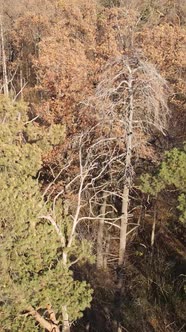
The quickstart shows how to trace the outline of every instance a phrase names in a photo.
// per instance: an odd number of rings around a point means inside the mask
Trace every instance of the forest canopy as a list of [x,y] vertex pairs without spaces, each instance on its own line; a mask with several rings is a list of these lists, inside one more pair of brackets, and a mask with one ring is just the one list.
[[0,324],[3,332],[45,332],[74,332],[78,331],[117,332],[176,332],[185,330],[186,263],[185,258],[186,184],[186,74],[185,44],[186,40],[186,3],[180,0],[161,0],[156,1],[122,0],[29,0],[0,0],[0,187]]

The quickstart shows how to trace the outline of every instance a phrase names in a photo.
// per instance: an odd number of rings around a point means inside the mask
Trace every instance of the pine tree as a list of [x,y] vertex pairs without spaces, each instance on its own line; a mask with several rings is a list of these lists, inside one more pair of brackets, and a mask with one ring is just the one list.
[[[70,228],[69,221],[61,218],[61,204],[59,200],[55,207],[56,222],[55,226],[41,216],[50,213],[51,203],[44,201],[37,175],[42,166],[42,148],[41,139],[43,132],[28,119],[25,104],[14,104],[10,101],[1,96],[0,103],[0,144],[1,148],[0,159],[0,184],[1,188],[0,199],[0,236],[1,240],[0,261],[1,278],[0,287],[0,303],[1,325],[3,331],[39,331],[43,330],[60,332],[62,326],[64,331],[70,331],[70,327],[65,329],[64,316],[61,308],[65,308],[68,319],[68,324],[81,316],[84,309],[90,304],[92,291],[85,281],[74,280],[73,273],[70,268],[72,258],[81,260],[86,259],[89,245],[84,242],[80,243],[75,238],[72,245],[68,250],[68,258],[65,264],[62,258],[65,250],[56,228],[63,234]],[[43,137],[44,142],[56,142],[55,133],[59,134],[59,127],[49,131],[53,137],[48,134]],[[31,143],[30,135],[36,137],[35,143]]]
[[186,149],[185,147],[181,149],[174,148],[167,153],[166,151],[164,160],[159,167],[155,175],[146,174],[141,177],[142,183],[141,187],[142,191],[148,193],[152,195],[157,195],[160,191],[172,186],[178,190],[178,208],[181,212],[180,219],[181,223],[186,221]]

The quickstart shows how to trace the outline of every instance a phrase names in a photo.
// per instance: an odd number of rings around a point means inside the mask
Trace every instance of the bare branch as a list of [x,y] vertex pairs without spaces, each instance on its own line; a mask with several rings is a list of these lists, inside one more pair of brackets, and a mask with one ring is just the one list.
[[49,221],[50,221],[50,222],[54,227],[61,241],[62,246],[64,249],[65,245],[65,238],[59,228],[57,224],[53,218],[49,215],[43,215],[38,217],[41,219],[45,219]]

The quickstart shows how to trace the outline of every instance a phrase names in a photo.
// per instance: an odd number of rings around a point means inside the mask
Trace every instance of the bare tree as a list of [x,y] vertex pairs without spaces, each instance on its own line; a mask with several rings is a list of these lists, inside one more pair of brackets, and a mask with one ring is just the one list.
[[[121,156],[116,154],[115,147],[110,143],[116,140],[111,137],[107,138],[103,137],[92,139],[91,135],[96,128],[94,127],[84,133],[77,135],[73,138],[73,142],[70,140],[68,152],[69,152],[65,166],[58,172],[54,179],[45,190],[44,195],[45,197],[53,195],[53,207],[48,215],[41,215],[40,218],[48,220],[52,224],[60,239],[63,252],[62,260],[65,267],[69,268],[79,261],[79,257],[71,258],[71,250],[77,237],[78,229],[81,229],[80,224],[84,222],[89,223],[100,221],[100,225],[106,223],[113,225],[115,220],[107,216],[106,207],[106,200],[110,195],[109,191],[105,192],[104,190],[107,186],[107,180],[105,180],[106,175],[110,166]],[[68,232],[64,233],[61,229],[56,213],[57,202],[61,198],[63,198],[65,214],[70,224]],[[70,332],[70,323],[68,313],[68,307],[64,305],[62,308],[63,322],[63,332]],[[56,180],[60,184],[61,190],[54,194]],[[104,256],[100,248],[101,259]],[[103,197],[103,205],[100,198]],[[99,229],[99,236],[101,234]],[[100,207],[100,201],[102,206]]]
[[[96,109],[95,116],[97,120],[97,125],[70,139],[65,166],[55,177],[62,189],[57,192],[53,200],[53,208],[50,215],[40,216],[50,221],[60,238],[63,250],[63,264],[69,268],[78,261],[78,257],[71,262],[70,251],[76,238],[79,227],[83,222],[95,222],[99,221],[97,243],[97,265],[100,269],[104,264],[103,241],[105,224],[118,229],[120,234],[118,261],[119,266],[123,266],[127,240],[127,236],[138,226],[134,225],[132,229],[128,230],[129,223],[129,212],[130,194],[134,173],[132,159],[145,141],[145,135],[154,130],[160,130],[163,134],[168,115],[167,98],[167,86],[165,81],[157,72],[154,67],[145,61],[138,55],[133,54],[129,56],[121,56],[107,64],[101,82],[97,87],[96,96],[92,100]],[[66,235],[62,232],[56,218],[55,207],[60,196],[64,198],[67,213],[70,220],[70,228]],[[113,204],[108,202],[113,196],[119,198],[122,204],[122,209],[120,217],[116,213],[111,215],[115,208]],[[70,332],[70,325],[67,306],[63,306],[62,310],[65,332]],[[48,186],[45,191],[45,196],[49,190],[49,196],[55,188],[55,178],[53,184]],[[71,204],[67,206],[68,198]]]
[[127,241],[129,218],[130,189],[131,191],[134,172],[133,168],[132,159],[144,143],[148,134],[156,130],[164,134],[164,130],[167,124],[167,117],[169,113],[167,104],[168,90],[166,82],[156,70],[154,66],[150,64],[138,53],[132,53],[127,55],[121,56],[113,60],[108,62],[103,72],[101,81],[97,88],[95,97],[93,98],[94,104],[97,110],[100,121],[107,124],[110,120],[110,133],[117,132],[118,140],[122,141],[126,152],[124,159],[123,176],[122,205],[120,231],[120,239],[118,265],[123,266]]

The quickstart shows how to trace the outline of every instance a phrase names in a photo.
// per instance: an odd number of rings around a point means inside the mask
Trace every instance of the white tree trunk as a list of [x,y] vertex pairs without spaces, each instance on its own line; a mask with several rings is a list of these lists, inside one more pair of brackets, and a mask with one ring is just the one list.
[[125,177],[124,181],[125,181],[123,190],[122,201],[122,208],[121,223],[120,236],[119,255],[118,266],[122,266],[124,262],[124,258],[126,249],[127,239],[128,214],[129,200],[130,186],[131,188],[132,170],[131,162],[132,154],[132,142],[133,120],[133,114],[134,110],[133,105],[133,91],[132,82],[133,82],[131,69],[128,66],[129,75],[128,82],[128,86],[129,104],[128,109],[124,111],[129,113],[128,114],[126,132],[127,137],[126,142],[126,148],[125,173]]
[[122,212],[121,221],[120,238],[119,255],[119,259],[118,263],[120,266],[123,265],[125,252],[126,251],[127,233],[128,215],[129,196],[129,188],[125,185],[123,190],[122,203]]
[[[63,325],[63,332],[70,332],[70,324],[69,319],[67,306],[65,304],[63,307],[62,305],[62,309]],[[63,254],[63,265],[66,266],[67,264],[67,259],[68,257],[66,252],[65,251],[64,249]]]
[[3,85],[4,95],[8,97],[9,96],[8,83],[7,71],[6,60],[5,48],[4,39],[3,26],[2,19],[2,15],[0,18],[1,40],[1,44],[2,54],[2,59],[3,75]]
[[20,71],[20,92],[21,100],[23,100],[23,87],[24,89],[23,82],[23,72],[21,68]]
[[70,326],[68,313],[67,308],[66,306],[62,306],[62,310],[63,322],[63,332],[70,332]]
[[154,213],[153,222],[151,234],[151,247],[155,246],[154,245],[155,240],[155,236],[156,222],[157,216],[156,205],[154,208]]
[[39,312],[35,310],[32,306],[29,306],[28,308],[28,312],[40,325],[40,326],[49,332],[60,332],[60,331],[59,327],[55,324],[48,322],[48,320],[47,320],[39,314]]
[[104,254],[103,249],[104,231],[104,225],[105,219],[104,221],[106,210],[106,197],[103,193],[103,202],[100,210],[100,214],[101,218],[99,220],[98,232],[97,237],[97,269],[103,269],[104,265]]

